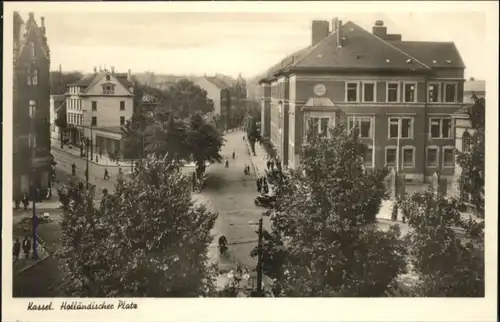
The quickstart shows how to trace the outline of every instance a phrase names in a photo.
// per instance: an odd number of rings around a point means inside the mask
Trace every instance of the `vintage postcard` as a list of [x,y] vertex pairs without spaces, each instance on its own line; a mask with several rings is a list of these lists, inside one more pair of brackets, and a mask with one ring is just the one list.
[[498,87],[498,2],[319,2],[9,2],[4,5],[3,70],[3,152],[2,279],[3,321],[495,321],[497,299]]

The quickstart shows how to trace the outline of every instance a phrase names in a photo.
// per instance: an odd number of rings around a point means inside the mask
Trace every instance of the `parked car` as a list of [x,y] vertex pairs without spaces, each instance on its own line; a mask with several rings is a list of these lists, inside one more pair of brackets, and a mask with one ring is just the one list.
[[47,223],[52,221],[52,219],[49,213],[47,212],[46,212],[41,216],[40,221],[40,222],[44,222]]
[[256,197],[254,201],[255,205],[258,206],[268,208],[273,208],[276,201],[276,196],[262,195],[257,197]]

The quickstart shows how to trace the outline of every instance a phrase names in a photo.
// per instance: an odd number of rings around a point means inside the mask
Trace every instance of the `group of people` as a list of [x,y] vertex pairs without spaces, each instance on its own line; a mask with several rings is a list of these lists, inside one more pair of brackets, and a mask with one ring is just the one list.
[[270,158],[266,163],[268,171],[269,170],[274,170],[275,166],[278,170],[281,170],[281,165],[280,161],[276,158]]
[[30,252],[31,248],[31,240],[26,236],[23,241],[21,245],[21,243],[17,237],[13,245],[13,257],[15,261],[19,260],[20,253],[22,248],[23,251],[26,259],[30,258],[29,257]]
[[257,190],[259,193],[268,194],[269,192],[269,187],[267,181],[265,177],[260,177],[259,179],[258,177],[256,184],[257,182]]

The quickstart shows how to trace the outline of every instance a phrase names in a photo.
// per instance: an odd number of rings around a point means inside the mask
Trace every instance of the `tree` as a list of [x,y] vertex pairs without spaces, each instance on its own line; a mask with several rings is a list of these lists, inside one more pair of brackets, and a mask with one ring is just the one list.
[[359,141],[357,131],[349,132],[340,124],[330,131],[330,136],[319,136],[311,131],[303,148],[300,166],[280,181],[275,212],[273,219],[275,245],[283,244],[287,254],[281,253],[275,263],[283,266],[279,269],[274,268],[273,277],[280,279],[285,296],[385,296],[396,282],[396,277],[405,271],[405,248],[398,228],[394,227],[387,231],[380,231],[372,224],[383,200],[387,195],[383,182],[388,170],[363,171],[362,163],[366,145]]
[[484,297],[484,222],[477,222],[471,219],[464,220],[459,211],[459,203],[453,199],[447,199],[430,191],[409,196],[399,202],[401,208],[408,219],[408,224],[411,229],[406,237],[409,247],[410,262],[418,276],[418,282],[414,292],[414,296],[437,297]]
[[67,72],[51,71],[50,74],[50,81],[51,95],[61,95],[65,93],[67,89],[67,85],[73,84],[83,78],[83,73],[76,71],[71,72]]
[[470,142],[470,149],[457,152],[457,163],[463,169],[459,180],[459,184],[461,188],[461,193],[470,196],[471,202],[475,207],[478,214],[484,218],[484,193],[485,171],[485,98],[479,98],[473,95],[474,103],[468,112],[473,131]]
[[170,103],[169,104],[179,117],[184,118],[199,113],[206,114],[213,111],[213,105],[207,97],[207,92],[203,89],[188,79],[181,79],[174,84],[168,91]]
[[220,152],[224,142],[224,139],[222,135],[216,128],[214,124],[207,122],[200,114],[196,114],[190,117],[189,130],[187,140],[187,145],[192,159],[196,164],[196,171],[199,178],[205,171],[206,163],[222,162],[223,157]]
[[64,283],[68,296],[91,297],[186,297],[213,295],[215,273],[208,263],[207,251],[212,239],[211,234],[217,215],[207,211],[204,206],[195,206],[192,201],[189,180],[185,175],[178,171],[178,167],[153,157],[149,157],[138,165],[136,172],[127,178],[120,176],[117,180],[114,193],[103,197],[99,205],[95,202],[91,193],[85,190],[83,183],[69,185],[69,202],[64,212],[61,223],[63,249],[58,255],[62,262],[65,274]]

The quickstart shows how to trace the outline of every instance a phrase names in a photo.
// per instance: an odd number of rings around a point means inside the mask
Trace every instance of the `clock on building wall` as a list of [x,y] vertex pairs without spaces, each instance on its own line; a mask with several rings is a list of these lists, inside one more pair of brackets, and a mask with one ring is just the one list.
[[313,90],[315,95],[318,96],[322,96],[326,94],[326,89],[325,85],[321,84],[318,84],[314,86]]

